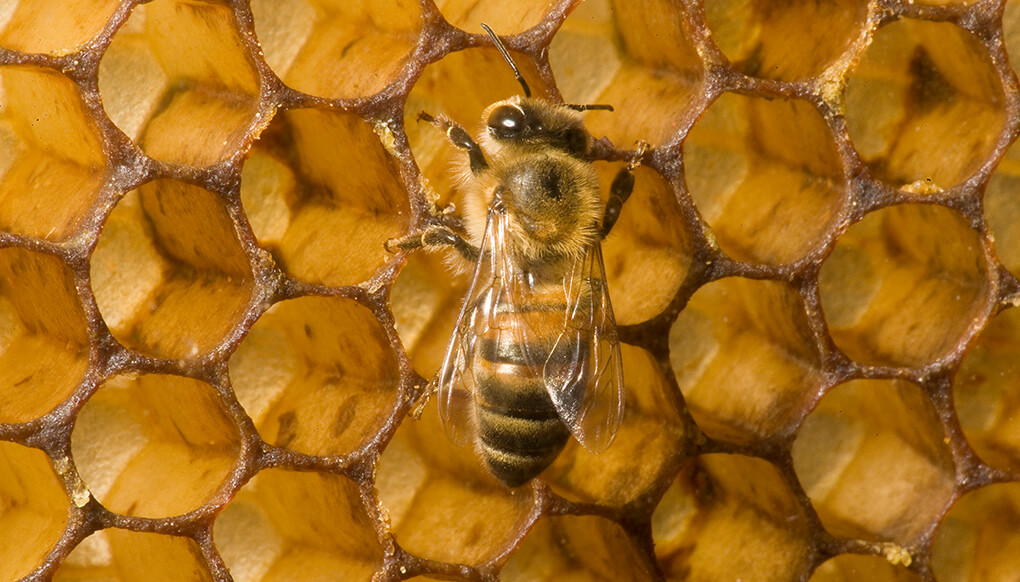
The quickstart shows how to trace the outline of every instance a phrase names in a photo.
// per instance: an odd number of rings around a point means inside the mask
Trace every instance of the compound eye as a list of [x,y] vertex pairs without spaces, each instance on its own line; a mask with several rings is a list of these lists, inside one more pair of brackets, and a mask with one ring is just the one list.
[[520,134],[526,126],[526,117],[522,110],[516,107],[509,105],[504,105],[495,109],[490,115],[488,121],[488,126],[491,133],[496,137],[502,139],[512,138]]

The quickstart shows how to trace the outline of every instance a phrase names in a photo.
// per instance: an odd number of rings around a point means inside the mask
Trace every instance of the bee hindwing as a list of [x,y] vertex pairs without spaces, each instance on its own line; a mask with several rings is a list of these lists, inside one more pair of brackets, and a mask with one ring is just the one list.
[[624,390],[621,356],[615,320],[608,292],[600,243],[595,242],[577,262],[564,282],[567,305],[563,329],[545,365],[544,374],[547,387],[558,414],[580,444],[590,451],[599,453],[610,445],[623,420]]

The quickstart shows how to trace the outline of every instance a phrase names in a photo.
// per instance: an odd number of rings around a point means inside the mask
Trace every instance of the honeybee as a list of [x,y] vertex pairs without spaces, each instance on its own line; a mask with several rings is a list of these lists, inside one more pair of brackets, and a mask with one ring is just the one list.
[[642,142],[632,160],[614,179],[606,207],[601,204],[599,184],[589,153],[593,138],[585,128],[579,112],[591,109],[613,110],[610,106],[561,104],[534,97],[505,46],[487,25],[482,25],[516,76],[525,94],[491,104],[483,113],[485,127],[478,142],[451,119],[422,112],[418,117],[443,131],[452,145],[465,151],[472,188],[464,203],[465,238],[439,219],[420,232],[386,242],[389,251],[452,247],[474,266],[474,274],[441,367],[424,395],[437,394],[439,416],[446,432],[458,445],[473,441],[492,474],[511,488],[530,481],[554,461],[571,436],[595,454],[610,446],[623,419],[624,387],[619,341],[604,270],[601,241],[610,232],[634,186],[633,170],[646,150]]

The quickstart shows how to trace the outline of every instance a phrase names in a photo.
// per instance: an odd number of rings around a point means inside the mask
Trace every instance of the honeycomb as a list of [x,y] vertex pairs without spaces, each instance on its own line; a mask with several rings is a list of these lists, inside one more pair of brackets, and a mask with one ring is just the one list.
[[[1020,567],[1020,302],[1020,92],[1011,55],[1020,55],[1020,1],[986,0],[355,0],[0,0],[0,580],[367,580],[1016,581]],[[571,442],[550,469],[525,486],[510,490],[490,476],[472,450],[447,440],[432,402],[418,421],[408,415],[439,366],[468,278],[448,271],[443,253],[388,254],[383,242],[420,227],[464,192],[452,170],[460,155],[417,112],[444,113],[475,131],[483,107],[521,91],[481,24],[500,32],[535,92],[554,101],[613,104],[615,111],[590,111],[585,122],[598,141],[592,161],[606,186],[641,138],[652,145],[619,223],[603,249],[623,346],[627,415],[612,447],[595,456]]]

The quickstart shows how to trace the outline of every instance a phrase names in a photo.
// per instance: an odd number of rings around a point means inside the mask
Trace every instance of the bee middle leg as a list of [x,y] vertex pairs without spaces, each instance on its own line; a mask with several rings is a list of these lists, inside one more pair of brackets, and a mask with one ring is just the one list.
[[477,262],[480,250],[448,227],[439,225],[432,225],[420,232],[413,233],[385,241],[385,249],[390,252],[397,252],[403,250],[415,250],[421,248],[437,248],[445,246],[451,246],[459,252],[468,261]]
[[488,164],[480,147],[462,127],[448,118],[441,115],[437,118],[423,111],[418,116],[419,120],[428,122],[445,133],[449,141],[456,147],[465,150],[468,154],[470,171],[476,175],[488,168]]
[[616,176],[611,184],[609,198],[606,205],[602,222],[601,238],[605,238],[616,224],[623,206],[632,192],[635,182],[633,170],[640,165],[641,161],[649,146],[648,142],[640,141],[637,150],[631,160]]

